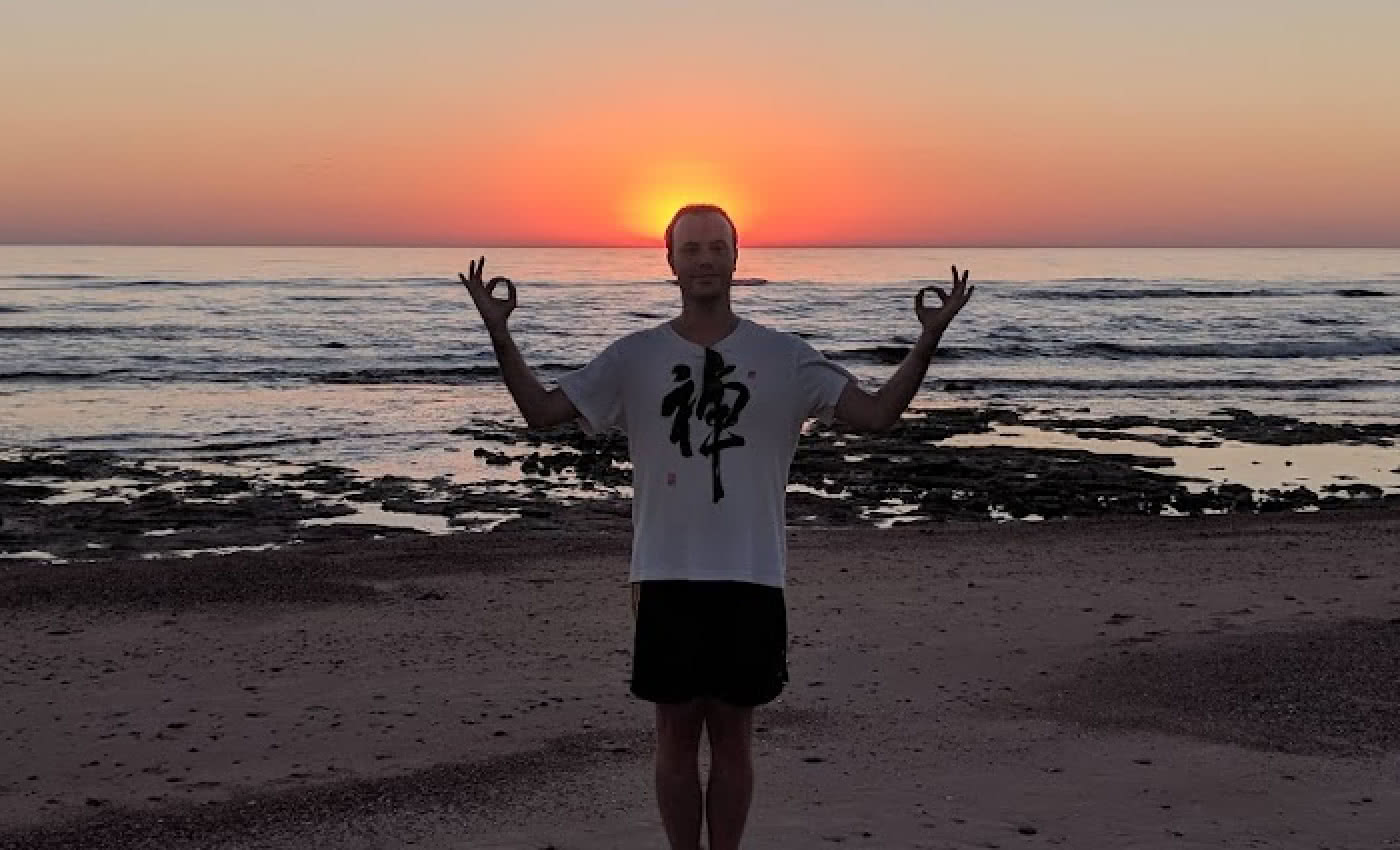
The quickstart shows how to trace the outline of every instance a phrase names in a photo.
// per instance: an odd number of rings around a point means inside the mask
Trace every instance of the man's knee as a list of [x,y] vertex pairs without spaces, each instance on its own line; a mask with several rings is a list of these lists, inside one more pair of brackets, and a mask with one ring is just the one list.
[[700,700],[685,703],[656,705],[656,723],[659,751],[663,754],[684,754],[697,752],[706,718],[706,713]]
[[708,732],[712,755],[716,759],[748,761],[751,750],[753,707],[737,706],[711,699],[704,702],[704,720]]

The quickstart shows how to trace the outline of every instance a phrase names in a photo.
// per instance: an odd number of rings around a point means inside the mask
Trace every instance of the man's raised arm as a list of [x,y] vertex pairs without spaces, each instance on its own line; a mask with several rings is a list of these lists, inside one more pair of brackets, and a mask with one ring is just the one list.
[[[458,274],[482,316],[507,388],[530,428],[548,427],[577,419],[579,413],[567,396],[559,389],[546,390],[528,366],[508,330],[507,320],[517,303],[516,286],[506,277],[496,277],[483,284],[484,257],[470,263],[470,276]],[[493,297],[493,291],[500,282],[505,284],[507,293],[504,299]]]
[[[893,426],[910,403],[922,382],[943,333],[971,296],[974,288],[967,285],[968,271],[960,272],[955,265],[952,269],[953,284],[951,294],[935,286],[923,287],[915,297],[915,311],[922,327],[920,336],[895,373],[875,395],[863,391],[854,381],[849,382],[840,397],[835,412],[836,418],[856,428],[864,430],[884,430]],[[941,303],[937,309],[926,307],[924,301],[925,293],[931,290],[937,294]]]

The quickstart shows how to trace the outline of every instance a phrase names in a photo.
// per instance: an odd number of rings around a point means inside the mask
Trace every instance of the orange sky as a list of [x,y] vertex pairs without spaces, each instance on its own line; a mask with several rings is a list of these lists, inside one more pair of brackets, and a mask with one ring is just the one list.
[[208,0],[131,7],[88,0],[57,0],[20,11],[0,36],[0,77],[12,82],[0,144],[0,242],[503,244],[655,244],[669,212],[683,202],[712,201],[729,206],[748,244],[1149,245],[1400,245],[1400,55],[1391,42],[1400,28],[1400,3],[1354,0],[1320,3],[1183,0],[1175,4],[966,2],[794,3],[657,4],[547,0],[482,11],[477,4],[340,2],[216,4]]

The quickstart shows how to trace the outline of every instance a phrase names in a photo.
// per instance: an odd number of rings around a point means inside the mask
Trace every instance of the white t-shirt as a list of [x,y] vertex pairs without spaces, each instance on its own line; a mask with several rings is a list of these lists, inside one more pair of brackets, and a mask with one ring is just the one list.
[[559,386],[581,414],[584,431],[597,434],[617,427],[627,435],[634,470],[632,581],[668,579],[744,581],[779,587],[784,586],[786,545],[784,503],[790,465],[804,419],[817,417],[829,422],[845,385],[854,378],[798,337],[742,319],[730,335],[706,349],[681,337],[668,323],[618,339],[585,367],[563,376]]

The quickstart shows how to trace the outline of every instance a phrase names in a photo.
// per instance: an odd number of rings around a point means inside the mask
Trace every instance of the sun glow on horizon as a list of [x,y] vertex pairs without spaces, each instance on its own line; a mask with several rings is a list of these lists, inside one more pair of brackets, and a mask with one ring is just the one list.
[[745,225],[754,221],[755,207],[751,193],[742,188],[739,181],[712,166],[692,163],[675,163],[650,169],[639,175],[621,196],[619,212],[622,230],[630,236],[661,243],[666,227],[677,210],[689,204],[705,203],[719,206],[727,212],[739,230],[744,233]]

